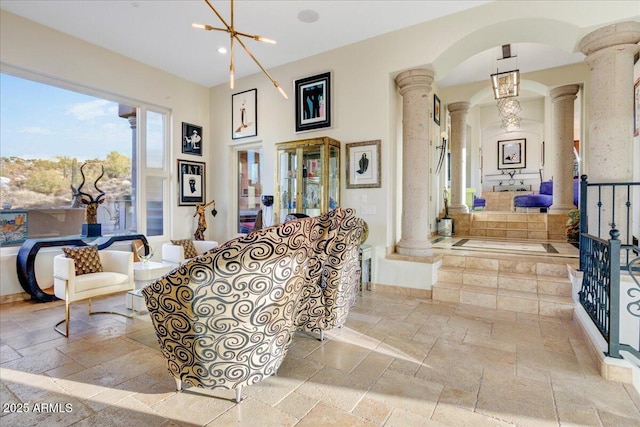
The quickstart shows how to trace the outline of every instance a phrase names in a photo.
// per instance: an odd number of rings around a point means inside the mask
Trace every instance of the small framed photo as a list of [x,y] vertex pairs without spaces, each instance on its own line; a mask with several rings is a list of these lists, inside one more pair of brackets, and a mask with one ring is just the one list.
[[503,140],[498,140],[498,169],[521,169],[526,167],[526,139]]
[[440,125],[441,108],[441,104],[440,100],[436,94],[434,94],[433,115],[434,122],[438,125]]
[[346,151],[347,159],[346,163],[347,171],[347,189],[358,188],[381,188],[381,158],[380,154],[381,140],[368,141],[346,144]]
[[300,132],[322,128],[331,127],[331,72],[321,74],[301,79],[295,81],[295,112],[296,116],[295,121],[295,132]]
[[0,227],[2,231],[0,234],[0,246],[4,245],[22,243],[28,239],[28,211],[24,210],[0,210]]
[[179,206],[194,206],[205,202],[206,191],[205,186],[206,181],[205,176],[205,162],[196,162],[178,159]]
[[202,127],[183,122],[182,125],[182,153],[195,155],[202,156]]
[[257,136],[257,89],[252,89],[232,95],[232,139],[238,139]]

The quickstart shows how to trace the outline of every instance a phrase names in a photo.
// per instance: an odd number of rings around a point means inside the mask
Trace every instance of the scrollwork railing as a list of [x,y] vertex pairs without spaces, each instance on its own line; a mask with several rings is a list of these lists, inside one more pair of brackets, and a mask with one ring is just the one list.
[[609,342],[609,308],[610,304],[609,297],[610,288],[611,254],[611,249],[608,241],[592,236],[581,234],[580,242],[581,252],[581,262],[583,274],[582,286],[578,295],[580,302],[590,317],[605,339]]
[[[627,292],[627,295],[633,299],[634,301],[627,304],[627,311],[632,315],[640,318],[640,283],[637,276],[640,276],[640,257],[636,257],[636,258],[629,262],[628,269],[630,276],[635,283],[635,287],[631,287]],[[636,253],[640,252],[640,248],[634,247]]]

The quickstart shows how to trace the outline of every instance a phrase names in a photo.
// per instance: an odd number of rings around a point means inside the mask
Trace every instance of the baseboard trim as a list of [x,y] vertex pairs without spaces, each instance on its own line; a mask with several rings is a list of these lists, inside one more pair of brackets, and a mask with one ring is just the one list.
[[31,299],[31,297],[28,293],[24,292],[19,293],[3,295],[0,295],[0,305],[10,303],[29,300]]
[[376,284],[371,282],[371,290],[375,292],[380,292],[412,297],[424,299],[432,299],[432,292],[431,290],[412,288],[399,286]]

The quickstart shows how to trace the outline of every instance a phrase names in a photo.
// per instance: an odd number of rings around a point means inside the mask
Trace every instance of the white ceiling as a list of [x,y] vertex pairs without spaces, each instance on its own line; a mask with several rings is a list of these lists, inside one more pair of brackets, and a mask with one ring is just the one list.
[[[219,47],[229,47],[229,37],[226,33],[193,29],[191,24],[195,22],[218,27],[223,25],[203,0],[0,0],[0,7],[15,14],[181,77],[207,87],[228,81],[229,55],[216,52]],[[247,46],[267,69],[385,33],[478,6],[489,1],[472,0],[468,1],[366,0],[235,0],[235,30],[253,34],[257,34],[277,40],[276,46],[246,39]],[[512,44],[512,53],[518,55],[517,64],[522,73],[583,61],[583,54],[570,54],[549,46],[529,43]],[[488,79],[491,64],[502,55],[500,46],[467,59],[438,81],[439,86],[444,87]],[[260,71],[258,66],[236,45],[235,61],[237,79]],[[209,0],[229,23],[230,3],[226,0]],[[305,10],[314,10],[320,15],[315,23],[303,23],[298,18],[298,14]]]

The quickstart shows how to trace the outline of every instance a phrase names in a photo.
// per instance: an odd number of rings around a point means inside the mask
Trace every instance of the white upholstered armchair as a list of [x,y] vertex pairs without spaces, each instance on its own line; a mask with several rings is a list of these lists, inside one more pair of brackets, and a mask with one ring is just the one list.
[[202,254],[218,246],[218,241],[204,241],[183,239],[185,240],[172,240],[171,242],[162,244],[162,261],[165,262],[171,263],[177,266],[189,259]]
[[[54,328],[58,332],[66,337],[69,337],[70,305],[75,302],[89,299],[89,314],[99,314],[91,311],[91,298],[122,292],[134,290],[133,257],[133,252],[113,250],[97,250],[96,246],[74,248],[63,248],[63,251],[71,255],[60,254],[54,257],[54,292],[56,297],[65,301],[65,319],[57,323]],[[65,322],[65,331],[60,330],[59,325]],[[125,315],[121,313],[110,312],[110,313]]]

